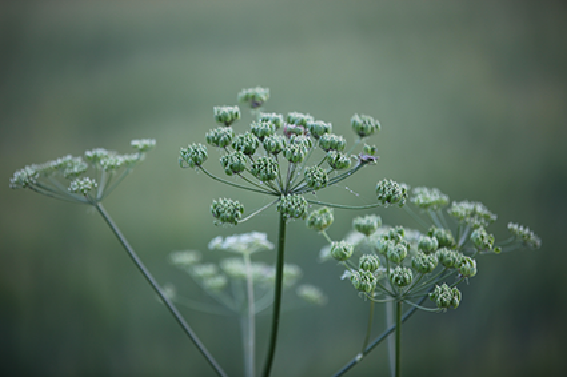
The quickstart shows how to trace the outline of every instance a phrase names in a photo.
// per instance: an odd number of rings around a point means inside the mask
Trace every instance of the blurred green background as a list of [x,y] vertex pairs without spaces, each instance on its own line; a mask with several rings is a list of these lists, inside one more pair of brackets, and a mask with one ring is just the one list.
[[[272,209],[235,228],[214,227],[208,208],[213,197],[238,197],[251,210],[267,200],[213,183],[203,175],[177,167],[178,148],[194,141],[203,142],[204,132],[213,127],[212,106],[234,104],[238,90],[260,84],[272,90],[265,110],[278,112],[301,111],[332,123],[335,131],[354,141],[348,125],[354,112],[371,114],[381,120],[382,131],[373,141],[379,146],[380,163],[339,187],[324,191],[319,199],[365,205],[373,200],[375,182],[385,176],[415,186],[439,187],[454,200],[481,200],[501,219],[490,229],[499,240],[507,237],[506,222],[515,221],[530,227],[543,238],[543,249],[480,258],[478,275],[463,287],[462,307],[444,314],[417,313],[404,328],[403,361],[405,375],[515,376],[558,375],[565,370],[567,295],[564,270],[567,260],[562,239],[566,222],[567,156],[565,151],[567,110],[567,9],[560,2],[484,1],[315,1],[59,2],[47,1],[0,3],[0,169],[6,183],[1,186],[0,317],[0,368],[5,376],[211,376],[211,370],[160,304],[98,215],[85,207],[59,202],[22,190],[9,190],[8,179],[20,167],[97,147],[127,152],[131,138],[157,138],[158,149],[105,201],[105,206],[161,283],[174,282],[185,296],[207,300],[188,277],[167,264],[168,251],[189,248],[205,251],[210,238],[257,230],[276,238],[277,214]],[[359,299],[347,282],[338,280],[342,270],[332,263],[318,264],[317,255],[325,240],[296,221],[289,225],[287,260],[303,267],[303,282],[319,285],[330,295],[328,306],[290,311],[283,317],[273,376],[330,376],[359,351],[364,335],[368,304]],[[230,375],[241,375],[242,365],[238,321],[184,310],[187,319]],[[383,344],[351,372],[351,376],[387,375],[386,348]],[[339,211],[329,234],[337,240],[348,232],[354,212]],[[268,336],[269,315],[258,318],[258,364],[262,365]],[[416,226],[403,210],[378,210],[385,223]],[[375,332],[382,330],[383,311],[377,310]],[[247,114],[236,129],[246,127]],[[221,257],[210,251],[209,260]]]

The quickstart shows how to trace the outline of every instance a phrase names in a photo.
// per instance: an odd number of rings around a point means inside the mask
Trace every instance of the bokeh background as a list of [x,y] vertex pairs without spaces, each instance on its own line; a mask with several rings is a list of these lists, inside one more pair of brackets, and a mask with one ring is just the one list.
[[[375,182],[385,176],[415,186],[439,187],[454,200],[481,200],[500,218],[490,230],[501,240],[507,237],[506,224],[512,220],[531,227],[543,238],[543,248],[478,259],[479,274],[464,288],[461,308],[444,314],[417,313],[404,327],[403,362],[405,375],[468,376],[509,376],[560,375],[565,371],[567,300],[564,247],[567,177],[566,130],[567,110],[567,9],[559,2],[501,1],[292,1],[80,2],[0,2],[0,175],[7,180],[0,188],[0,371],[12,376],[210,376],[214,374],[160,304],[97,214],[82,206],[59,202],[22,190],[9,190],[8,179],[19,168],[99,146],[127,153],[131,138],[157,138],[158,148],[105,202],[105,206],[161,283],[173,282],[185,296],[207,300],[187,276],[167,264],[170,250],[188,248],[202,250],[211,261],[222,256],[205,249],[211,237],[253,231],[267,232],[271,241],[276,238],[277,214],[272,209],[235,228],[214,227],[208,210],[212,197],[239,198],[251,210],[267,201],[211,182],[203,175],[177,167],[178,148],[194,141],[203,142],[204,132],[213,127],[212,106],[235,104],[238,90],[260,84],[272,90],[265,110],[278,112],[301,111],[333,123],[334,130],[354,140],[348,125],[353,112],[370,114],[381,120],[382,130],[373,141],[379,146],[380,163],[344,184],[320,194],[321,199],[360,205],[373,201]],[[284,313],[273,376],[331,376],[358,352],[363,341],[368,307],[340,277],[341,269],[332,263],[318,264],[317,255],[325,240],[296,221],[289,226],[287,260],[304,268],[302,282],[319,285],[330,296],[326,307],[305,307]],[[185,316],[230,376],[243,373],[238,320],[185,310]],[[352,376],[387,375],[386,348],[383,344],[351,372]],[[354,212],[338,211],[330,235],[337,240],[347,234]],[[258,317],[258,364],[262,366],[268,335],[269,316]],[[386,223],[416,226],[403,210],[377,210]],[[384,315],[377,310],[375,332],[382,330]],[[242,130],[250,118],[244,111]],[[274,262],[275,253],[264,258]]]

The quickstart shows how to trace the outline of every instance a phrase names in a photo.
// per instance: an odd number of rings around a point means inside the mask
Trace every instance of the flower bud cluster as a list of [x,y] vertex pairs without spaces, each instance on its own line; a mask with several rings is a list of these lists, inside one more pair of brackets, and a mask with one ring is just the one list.
[[351,282],[355,288],[361,292],[370,293],[375,289],[376,285],[376,278],[372,272],[361,269],[357,270],[359,271],[353,270],[351,276]]
[[[85,151],[84,156],[85,154],[85,159],[91,163],[95,164],[100,163],[100,161],[105,159],[108,158],[111,153],[107,150],[103,148],[95,148],[95,149],[88,151],[90,150]],[[133,143],[137,140],[132,140],[132,144]]]
[[222,198],[218,200],[213,200],[211,207],[212,216],[217,219],[218,223],[227,223],[236,225],[239,219],[241,218],[244,211],[244,207],[239,201],[235,201],[226,198]]
[[438,238],[426,236],[422,236],[419,238],[418,249],[427,254],[429,254],[437,250],[439,246],[439,243],[437,239]]
[[331,123],[326,123],[320,120],[314,121],[316,120],[311,120],[313,121],[308,121],[306,125],[307,129],[312,137],[316,140],[317,140],[322,136],[327,133],[331,133],[332,129],[332,127]]
[[221,106],[215,107],[213,109],[215,120],[218,124],[221,124],[227,127],[234,123],[236,121],[240,119],[240,110],[238,106]]
[[455,287],[451,289],[445,282],[442,286],[436,285],[434,291],[430,295],[430,299],[435,302],[436,306],[440,309],[445,309],[450,308],[454,309],[458,308],[459,304],[462,299],[462,295],[460,291]]
[[138,152],[142,153],[146,152],[155,148],[156,144],[156,140],[154,139],[142,139],[138,140],[132,140],[131,143],[132,147],[138,150]]
[[519,240],[525,245],[533,249],[537,249],[541,247],[541,240],[530,228],[520,225],[516,223],[509,222],[507,226],[509,231]]
[[353,228],[357,231],[363,234],[368,237],[374,233],[378,227],[382,226],[382,220],[379,216],[373,215],[367,215],[363,217],[355,217],[353,220]]
[[232,146],[236,151],[240,151],[244,153],[244,154],[248,156],[252,156],[255,152],[258,147],[260,142],[258,138],[254,134],[250,132],[246,132],[246,133],[238,135],[234,138],[232,142]]
[[220,162],[223,167],[225,172],[228,176],[232,176],[234,174],[238,174],[242,172],[246,169],[246,165],[247,157],[241,152],[237,151],[228,154],[221,157]]
[[451,248],[455,245],[455,241],[450,230],[451,229],[437,228],[433,225],[428,232],[427,236],[436,238],[438,242],[438,247],[446,247]]
[[136,154],[116,155],[117,154],[110,155],[106,158],[105,158],[100,161],[100,165],[104,171],[108,171],[117,170],[121,167],[131,167],[136,163],[141,160],[143,155],[134,153]]
[[353,253],[354,249],[353,245],[344,241],[334,241],[331,245],[330,255],[337,261],[345,261],[351,257]]
[[187,148],[181,148],[180,153],[180,157],[179,161],[181,167],[184,167],[184,162],[191,168],[202,165],[208,158],[208,154],[207,147],[202,144],[194,144],[189,144]]
[[263,146],[266,152],[270,154],[275,155],[279,154],[287,145],[287,139],[284,137],[286,136],[278,135],[267,136],[263,141]]
[[420,273],[425,274],[432,272],[437,266],[439,262],[436,253],[428,254],[420,251],[415,255],[413,256],[411,262],[413,267],[416,271]]
[[360,257],[359,262],[359,269],[366,271],[368,271],[372,273],[378,269],[380,264],[380,261],[378,256],[373,254],[365,254]]
[[312,141],[310,137],[306,135],[290,135],[289,140],[289,144],[298,145],[299,145],[306,148],[311,148],[312,146]]
[[219,128],[212,129],[207,132],[205,136],[208,144],[218,147],[223,148],[231,144],[231,142],[235,134],[231,127],[217,127]]
[[322,231],[329,227],[333,223],[334,219],[333,210],[326,207],[323,207],[319,209],[311,212],[307,218],[306,222],[307,228],[314,229],[318,231]]
[[371,156],[375,156],[378,150],[376,146],[375,145],[371,145],[365,144],[364,143],[363,150],[364,155]]
[[283,155],[289,162],[294,163],[301,163],[304,159],[308,152],[308,148],[300,144],[289,144],[283,151]]
[[250,108],[255,109],[261,107],[265,101],[267,101],[269,97],[269,89],[265,88],[258,87],[254,88],[243,89],[238,93],[237,98],[238,102],[247,104]]
[[346,169],[350,167],[351,165],[351,160],[348,156],[341,152],[331,151],[326,154],[326,159],[328,163],[333,169],[338,170]]
[[69,187],[69,191],[77,193],[81,193],[86,195],[92,189],[97,187],[97,184],[95,180],[87,177],[83,177],[85,178],[78,178],[72,181]]
[[384,205],[387,204],[394,204],[398,203],[401,208],[406,203],[407,199],[407,189],[405,185],[396,182],[392,180],[384,179],[377,183],[376,188],[376,192],[378,200]]
[[285,195],[282,195],[277,205],[277,209],[280,213],[284,214],[288,217],[293,218],[305,218],[307,215],[307,210],[308,204],[304,197],[296,194],[289,194]]
[[275,124],[266,122],[262,123],[259,123],[253,122],[251,126],[251,131],[259,140],[261,142],[263,141],[265,137],[270,136],[275,134],[276,128]]
[[353,131],[360,137],[366,137],[371,135],[380,130],[380,126],[379,122],[370,116],[362,115],[355,114],[351,119],[351,123]]
[[319,141],[319,147],[327,152],[332,151],[343,151],[346,146],[346,141],[343,136],[337,135],[331,133],[327,133],[320,136]]
[[482,226],[486,227],[497,220],[497,215],[489,211],[482,203],[478,202],[460,201],[462,202],[453,202],[451,206],[447,211],[449,215],[455,217],[459,222],[463,222],[475,228]]
[[459,274],[463,275],[462,276],[467,278],[475,276],[477,272],[476,265],[476,261],[470,257],[466,256],[465,256],[460,259],[458,267]]
[[413,276],[412,272],[410,268],[400,266],[396,266],[392,272],[390,276],[390,282],[394,285],[399,287],[403,287],[408,285],[412,282]]
[[306,134],[306,130],[303,126],[299,125],[295,125],[290,123],[288,123],[284,125],[283,130],[283,134],[288,138],[295,136],[305,135]]
[[463,254],[457,251],[446,248],[440,248],[436,253],[437,258],[442,265],[447,268],[457,268],[460,264],[461,259],[464,257]]
[[444,206],[448,205],[449,201],[449,197],[438,189],[434,188],[419,187],[412,189],[413,195],[410,199],[411,202],[421,209],[426,210],[436,210]]
[[328,176],[327,172],[323,169],[319,167],[314,166],[312,167],[306,167],[304,170],[304,176],[307,186],[312,189],[317,190],[326,187],[328,183]]
[[260,113],[259,119],[260,123],[270,123],[274,125],[276,129],[280,129],[284,122],[283,117],[281,114],[271,113],[262,113],[264,112]]
[[279,169],[279,165],[275,159],[269,156],[262,156],[253,162],[251,170],[252,175],[253,175],[261,181],[264,182],[271,181],[277,178]]
[[473,243],[478,250],[490,250],[493,248],[495,240],[494,235],[488,234],[486,230],[481,226],[473,231],[470,236],[470,238]]
[[377,241],[376,249],[380,254],[385,255],[388,260],[395,263],[401,263],[406,258],[411,247],[410,243],[404,238],[405,232],[402,226],[398,226],[389,230],[382,238]]
[[308,122],[312,122],[314,121],[314,117],[309,114],[305,114],[297,112],[291,112],[287,114],[286,120],[288,124],[292,125],[296,125],[303,126],[303,129],[307,127]]

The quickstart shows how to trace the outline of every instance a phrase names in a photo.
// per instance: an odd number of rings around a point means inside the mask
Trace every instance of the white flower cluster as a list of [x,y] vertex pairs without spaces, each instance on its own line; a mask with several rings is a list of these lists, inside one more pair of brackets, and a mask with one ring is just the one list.
[[216,237],[209,242],[208,248],[212,250],[222,250],[231,251],[239,253],[248,253],[250,254],[257,251],[274,249],[274,245],[267,238],[267,233],[252,232],[251,233],[237,234],[224,238],[220,236]]

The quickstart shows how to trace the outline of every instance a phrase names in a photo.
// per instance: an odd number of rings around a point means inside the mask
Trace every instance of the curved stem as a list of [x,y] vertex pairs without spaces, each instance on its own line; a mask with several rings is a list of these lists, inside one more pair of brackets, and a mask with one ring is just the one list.
[[157,294],[178,323],[182,328],[185,333],[191,340],[214,370],[218,376],[226,377],[226,374],[181,315],[177,309],[173,304],[166,296],[156,281],[135,252],[105,209],[100,202],[93,204],[99,213],[110,228],[138,269]]
[[231,186],[251,191],[266,194],[270,194],[274,195],[274,193],[270,192],[270,191],[258,189],[246,186],[241,185],[234,182],[228,181],[218,177],[212,174],[207,170],[201,166],[199,166],[199,169],[212,179]]
[[269,377],[273,361],[277,339],[281,304],[283,283],[284,256],[284,252],[287,218],[283,213],[280,213],[277,256],[276,269],[276,280],[274,302],[273,311],[271,332],[266,362],[264,368],[263,377]]

